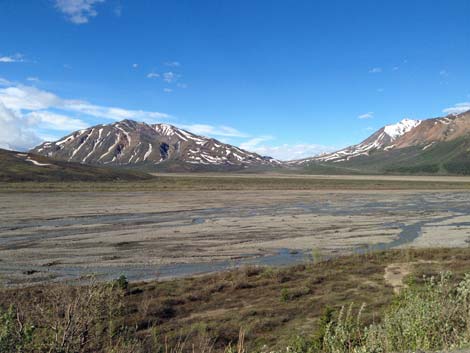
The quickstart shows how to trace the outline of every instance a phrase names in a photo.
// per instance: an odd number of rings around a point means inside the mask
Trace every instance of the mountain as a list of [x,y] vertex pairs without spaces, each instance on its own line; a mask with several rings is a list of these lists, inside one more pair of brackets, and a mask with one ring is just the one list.
[[357,173],[371,172],[376,173],[415,173],[438,174],[470,174],[470,111],[464,113],[424,120],[415,120],[405,119],[395,124],[385,126],[360,143],[334,152],[315,157],[289,162],[290,166],[302,167],[310,171],[339,171]]
[[92,181],[143,180],[153,178],[149,175],[144,173],[133,171],[116,170],[111,168],[87,166],[81,164],[58,161],[42,156],[29,153],[24,153],[11,151],[0,149],[0,181],[49,181],[53,182],[58,181]]
[[271,167],[280,165],[280,163],[272,158],[261,156],[221,142],[215,139],[200,136],[168,124],[150,124],[128,120],[124,120],[112,124],[95,126],[75,132],[55,142],[46,142],[34,148],[31,152],[59,160],[95,165],[138,167],[149,170],[176,170],[237,169],[251,167]]

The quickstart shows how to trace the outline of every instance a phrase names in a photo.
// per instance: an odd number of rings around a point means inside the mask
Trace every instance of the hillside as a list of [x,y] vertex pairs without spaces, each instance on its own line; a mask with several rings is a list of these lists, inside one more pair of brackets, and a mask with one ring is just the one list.
[[4,182],[16,181],[46,181],[50,182],[61,181],[103,181],[126,180],[143,180],[153,178],[149,175],[144,173],[131,171],[117,170],[109,168],[88,166],[75,163],[56,161],[46,157],[28,153],[22,153],[0,149],[0,181]]

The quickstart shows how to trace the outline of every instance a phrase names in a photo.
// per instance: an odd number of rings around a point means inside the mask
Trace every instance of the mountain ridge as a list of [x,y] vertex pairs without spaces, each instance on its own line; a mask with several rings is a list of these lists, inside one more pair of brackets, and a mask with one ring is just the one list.
[[223,143],[215,139],[197,135],[169,124],[149,124],[128,119],[106,125],[102,124],[76,131],[54,142],[45,142],[31,150],[31,152],[55,159],[85,164],[98,165],[125,166],[133,167],[140,166],[149,169],[162,169],[160,167],[171,164],[193,169],[204,168],[236,169],[252,167],[267,167],[280,166],[282,163],[273,158],[264,156],[244,150],[235,146]]

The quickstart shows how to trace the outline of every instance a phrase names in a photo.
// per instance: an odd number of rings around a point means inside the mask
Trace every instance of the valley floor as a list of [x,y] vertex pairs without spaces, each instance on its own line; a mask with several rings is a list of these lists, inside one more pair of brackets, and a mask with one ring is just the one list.
[[71,184],[21,183],[0,185],[0,282],[10,286],[55,280],[76,279],[93,273],[103,280],[113,279],[122,274],[135,281],[178,277],[224,270],[241,265],[287,265],[300,263],[313,258],[412,246],[419,247],[467,247],[470,239],[469,181],[461,178],[409,177],[311,177],[273,175],[175,175],[163,175],[152,181],[117,183],[75,183]]

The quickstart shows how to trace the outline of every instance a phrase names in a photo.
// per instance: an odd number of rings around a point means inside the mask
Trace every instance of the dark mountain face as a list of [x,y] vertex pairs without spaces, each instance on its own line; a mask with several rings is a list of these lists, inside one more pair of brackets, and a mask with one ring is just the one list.
[[106,125],[99,125],[75,132],[55,142],[46,142],[34,148],[31,152],[49,157],[54,159],[96,165],[129,166],[156,166],[173,162],[189,166],[202,167],[216,167],[225,168],[242,167],[279,166],[279,162],[269,157],[263,157],[255,153],[251,153],[231,145],[222,143],[217,140],[196,135],[168,124],[156,124],[152,125],[128,120]]

